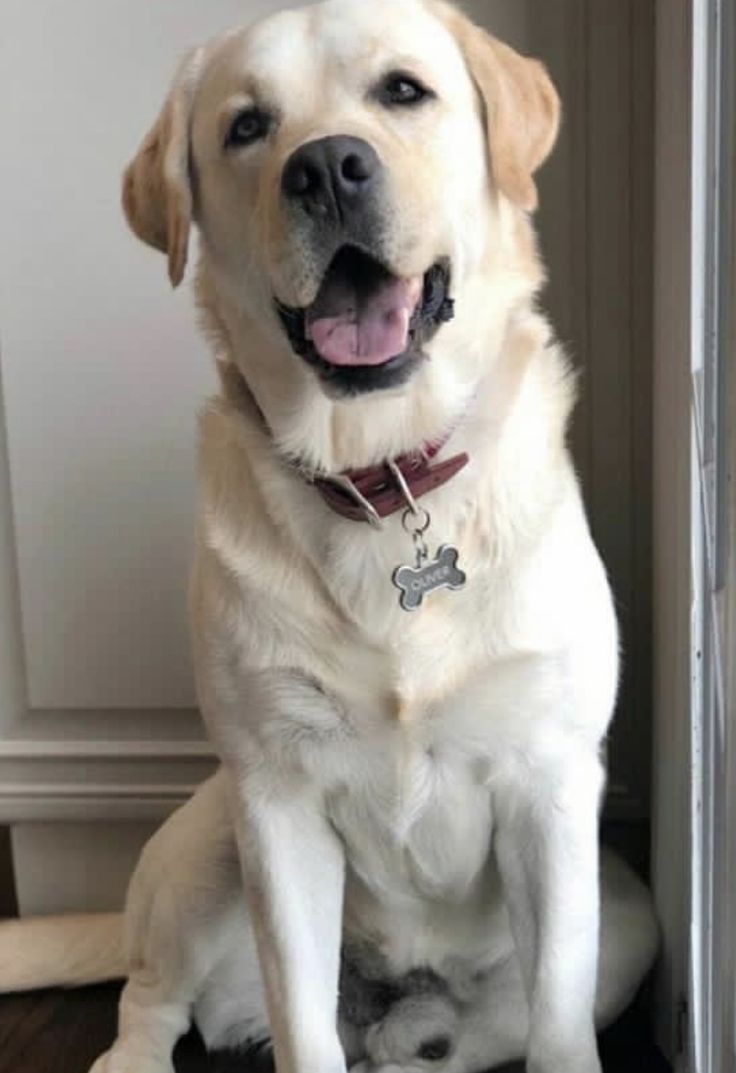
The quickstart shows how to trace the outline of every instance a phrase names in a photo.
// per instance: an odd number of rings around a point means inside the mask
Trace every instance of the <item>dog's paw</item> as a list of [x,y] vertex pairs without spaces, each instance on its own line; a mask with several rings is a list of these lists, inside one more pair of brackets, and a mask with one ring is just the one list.
[[419,1065],[411,1066],[398,1065],[390,1063],[382,1065],[375,1065],[368,1060],[364,1060],[350,1067],[349,1073],[425,1073],[420,1069]]
[[556,1049],[551,1048],[547,1054],[540,1053],[538,1049],[531,1053],[528,1062],[528,1073],[603,1073],[595,1042],[584,1051],[578,1051],[570,1053],[556,1053]]
[[597,1057],[594,1057],[581,1062],[575,1061],[561,1063],[556,1061],[552,1063],[545,1061],[539,1061],[529,1062],[527,1066],[528,1073],[603,1073],[602,1065]]
[[88,1073],[109,1073],[109,1051],[99,1057],[94,1063]]
[[90,1069],[89,1073],[176,1073],[171,1061],[163,1062],[159,1059],[146,1057],[121,1050],[114,1049],[100,1056]]
[[599,1058],[595,1055],[585,1059],[557,1060],[553,1061],[543,1060],[530,1060],[527,1067],[529,1073],[604,1073]]

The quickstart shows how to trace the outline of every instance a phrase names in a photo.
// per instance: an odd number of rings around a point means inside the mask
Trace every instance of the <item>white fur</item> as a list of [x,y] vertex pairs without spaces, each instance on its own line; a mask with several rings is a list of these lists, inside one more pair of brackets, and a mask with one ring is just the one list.
[[[131,886],[128,909],[130,979],[123,995],[120,1036],[114,1049],[94,1066],[94,1073],[161,1073],[170,1070],[170,1050],[192,1016],[210,1048],[234,1047],[267,1038],[271,1032],[251,927],[238,876],[238,855],[227,806],[225,773],[220,771],[154,836],[143,856]],[[493,869],[486,866],[470,890],[451,900],[434,890],[428,903],[413,878],[400,890],[395,882],[378,904],[366,905],[366,894],[356,876],[348,885],[349,900],[357,914],[369,912],[372,925],[385,935],[384,950],[399,973],[417,964],[433,966],[451,981],[453,993],[462,999],[459,1011],[434,995],[401,1001],[361,1039],[344,1036],[359,1073],[405,1069],[451,1073],[481,1070],[520,1057],[525,1051],[529,1026],[528,1006],[508,918]],[[619,859],[604,853],[602,864],[602,937],[596,1016],[598,1026],[609,1024],[629,1002],[656,949],[656,928],[647,891]],[[455,1044],[447,1061],[431,1062],[416,1059],[417,1045],[446,1032]],[[307,999],[313,1003],[312,1016],[321,1016],[322,1006],[310,987]],[[299,906],[303,895],[301,877],[291,894]],[[305,974],[315,965],[306,948],[302,970]],[[359,827],[370,849],[372,828]],[[418,831],[412,841],[416,851],[423,839]],[[435,868],[426,878],[434,887]]]
[[[93,1073],[171,1073],[171,1049],[193,1015],[212,1047],[271,1035],[280,1073],[343,1073],[347,1059],[369,1069],[473,1073],[527,1053],[531,1073],[600,1073],[593,1022],[606,1023],[627,1003],[654,955],[656,931],[647,894],[620,862],[604,863],[600,965],[597,824],[603,777],[600,752],[615,700],[618,666],[616,625],[606,577],[590,536],[564,437],[573,394],[565,359],[534,302],[542,278],[529,221],[515,197],[530,199],[531,175],[547,150],[528,153],[519,131],[549,147],[556,122],[554,95],[541,69],[497,45],[437,0],[330,0],[214,42],[173,93],[163,130],[170,162],[192,158],[198,175],[196,215],[203,241],[197,292],[226,377],[236,368],[261,409],[215,399],[202,419],[202,489],[191,605],[197,680],[204,717],[223,768],[152,840],[133,880],[128,907],[130,977],[122,1001],[120,1037]],[[295,146],[339,131],[374,143],[386,168],[392,270],[403,277],[422,272],[439,256],[451,257],[457,316],[431,343],[428,360],[403,390],[347,401],[326,397],[314,374],[291,351],[272,311],[273,296],[296,305],[313,300],[315,283],[298,235],[290,234],[278,194],[279,171]],[[444,455],[468,451],[470,466],[424,501],[432,517],[430,540],[458,545],[469,585],[462,592],[437,594],[413,617],[401,612],[390,575],[412,552],[398,515],[378,531],[333,515],[285,456],[330,473],[397,455],[451,431]],[[338,1027],[338,962],[344,941],[365,943],[396,976],[426,966],[450,981],[453,1001],[430,995],[404,999],[361,1039]],[[223,156],[222,126],[248,96],[254,82],[279,109],[280,125],[269,142]],[[392,63],[417,65],[439,94],[428,109],[388,113],[369,101],[369,86]],[[135,162],[128,213],[138,233],[150,238],[151,149]],[[186,174],[168,172],[169,243],[175,223],[175,280],[188,227]],[[431,1063],[415,1056],[425,1030],[448,1032],[454,1044],[448,1059]]]

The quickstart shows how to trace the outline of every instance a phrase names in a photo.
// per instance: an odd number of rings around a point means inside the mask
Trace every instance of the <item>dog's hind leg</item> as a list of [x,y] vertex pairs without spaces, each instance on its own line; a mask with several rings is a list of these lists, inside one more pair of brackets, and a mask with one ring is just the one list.
[[[235,947],[252,947],[242,894],[235,846],[219,775],[213,778],[155,834],[144,850],[130,886],[126,914],[126,939],[129,977],[120,1001],[118,1037],[110,1051],[97,1060],[90,1073],[173,1073],[172,1054],[176,1042],[189,1028],[197,1003],[201,1003],[218,965],[227,961]],[[251,996],[256,1007],[263,1009],[259,994]],[[243,1009],[240,1020],[247,1022],[249,1011]],[[258,1015],[249,1019],[258,1024]]]
[[137,976],[133,974],[125,987],[120,1004],[118,1037],[113,1047],[95,1062],[90,1073],[174,1073],[172,1055],[177,1039],[187,1031],[190,1022],[189,1005],[181,995],[175,996],[168,992],[165,982],[152,977]]

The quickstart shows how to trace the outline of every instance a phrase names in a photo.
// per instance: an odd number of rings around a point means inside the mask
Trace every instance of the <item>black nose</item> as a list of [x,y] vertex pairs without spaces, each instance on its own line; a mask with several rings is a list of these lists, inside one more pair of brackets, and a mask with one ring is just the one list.
[[287,162],[282,177],[282,189],[286,198],[301,205],[310,215],[341,218],[347,213],[360,207],[368,193],[372,191],[381,169],[380,161],[374,149],[363,140],[346,136],[333,136],[310,142],[300,147]]

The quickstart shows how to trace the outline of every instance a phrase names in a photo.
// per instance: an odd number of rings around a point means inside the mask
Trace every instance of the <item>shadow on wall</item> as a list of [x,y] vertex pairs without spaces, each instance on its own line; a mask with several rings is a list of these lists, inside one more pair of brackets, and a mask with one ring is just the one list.
[[9,829],[0,827],[0,918],[17,916],[17,906],[12,859],[12,852]]

